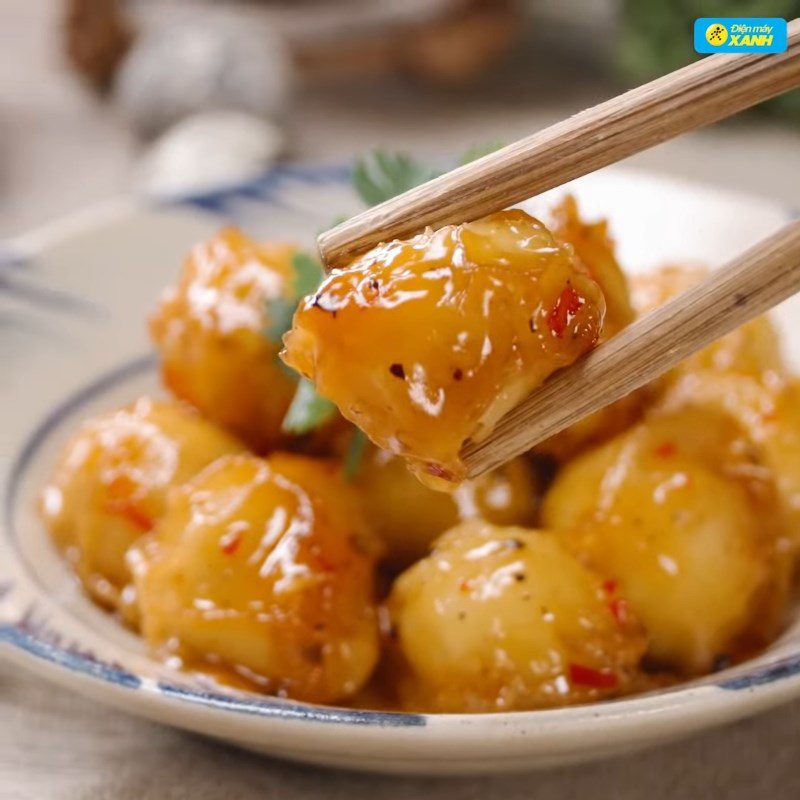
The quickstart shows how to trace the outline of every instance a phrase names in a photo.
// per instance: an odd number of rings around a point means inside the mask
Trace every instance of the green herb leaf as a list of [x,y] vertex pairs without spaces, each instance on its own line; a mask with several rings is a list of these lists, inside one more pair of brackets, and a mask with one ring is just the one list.
[[[295,274],[291,297],[281,297],[268,301],[266,310],[269,321],[264,333],[274,344],[280,344],[282,337],[291,327],[294,314],[301,299],[316,290],[324,277],[324,271],[319,261],[308,253],[297,251],[292,258],[292,264]],[[284,433],[299,435],[306,434],[330,419],[336,411],[334,404],[317,394],[312,383],[301,377],[291,403],[283,419],[281,428]],[[276,355],[279,365],[294,375],[283,363]]]
[[317,394],[313,384],[305,378],[301,378],[292,401],[282,423],[282,431],[287,434],[302,435],[308,433],[331,419],[336,411],[335,405],[330,401]]
[[296,273],[296,277],[294,287],[295,295],[298,300],[303,297],[313,292],[318,288],[324,277],[324,271],[320,262],[310,254],[302,251],[297,251],[292,258],[292,265]]
[[344,470],[345,478],[349,481],[353,481],[359,470],[368,442],[367,436],[359,429],[355,427],[350,440],[344,458]]
[[479,144],[473,145],[464,152],[460,158],[458,163],[462,166],[472,162],[482,157],[498,150],[505,146],[503,142],[495,140]]
[[275,344],[280,344],[283,334],[290,329],[295,311],[300,300],[317,289],[324,276],[323,268],[319,261],[311,255],[298,250],[292,257],[292,266],[295,272],[295,278],[292,290],[293,294],[290,298],[280,297],[267,301],[267,316],[269,320],[264,334]]
[[359,196],[366,205],[372,206],[388,200],[437,176],[439,172],[401,153],[392,153],[376,149],[371,155],[357,160],[353,172],[353,184]]
[[269,320],[264,332],[268,339],[275,344],[280,345],[283,335],[291,328],[293,316],[298,302],[296,298],[289,299],[282,297],[267,301],[267,315]]
[[331,221],[326,227],[322,228],[318,231],[318,235],[345,222],[350,218],[349,215],[344,214],[340,214]]

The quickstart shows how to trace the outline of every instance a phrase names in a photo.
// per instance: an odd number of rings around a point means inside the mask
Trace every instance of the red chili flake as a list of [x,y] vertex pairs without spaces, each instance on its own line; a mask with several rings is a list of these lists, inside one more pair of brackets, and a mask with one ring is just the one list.
[[335,572],[337,569],[337,565],[333,562],[327,558],[321,555],[318,555],[317,560],[318,565],[321,571],[326,572]]
[[605,592],[609,594],[612,594],[616,592],[618,587],[618,582],[614,579],[607,579],[603,581],[602,587]]
[[676,445],[672,442],[663,442],[655,448],[655,454],[660,457],[667,458],[674,456],[677,450]]
[[468,579],[464,579],[460,582],[459,587],[460,591],[465,593],[471,591],[472,582]]
[[441,478],[445,480],[452,481],[453,477],[449,471],[440,465],[433,463],[427,463],[425,466],[425,471],[430,475]]
[[558,338],[562,338],[568,326],[575,314],[579,311],[583,304],[583,300],[576,290],[569,285],[562,291],[553,307],[550,311],[547,317],[547,323],[552,333]]
[[150,531],[154,526],[155,522],[153,518],[132,503],[121,503],[117,506],[116,513],[124,517],[136,527],[143,531]]
[[628,606],[627,601],[623,598],[617,598],[608,603],[609,610],[620,625],[626,625],[629,619]]
[[238,550],[242,540],[242,534],[238,531],[234,531],[224,535],[220,540],[220,548],[223,553],[227,555],[234,555]]
[[151,530],[154,526],[155,520],[137,505],[131,497],[137,489],[136,483],[129,477],[122,475],[113,479],[107,486],[108,496],[104,506],[106,512],[113,515],[121,516],[138,529],[144,532]]
[[616,687],[619,681],[617,675],[612,671],[605,669],[600,670],[574,663],[570,663],[568,667],[570,680],[573,684],[596,688],[608,689]]

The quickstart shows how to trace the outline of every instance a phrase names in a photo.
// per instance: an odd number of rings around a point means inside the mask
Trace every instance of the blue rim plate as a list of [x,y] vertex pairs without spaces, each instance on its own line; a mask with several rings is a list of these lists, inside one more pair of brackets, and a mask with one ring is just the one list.
[[[460,774],[509,771],[597,759],[670,740],[763,710],[800,695],[800,626],[794,624],[768,651],[743,665],[672,689],[606,703],[556,710],[471,716],[404,714],[321,707],[224,689],[207,679],[173,672],[149,658],[140,641],[86,599],[49,541],[36,515],[36,496],[66,435],[87,415],[115,407],[145,392],[159,393],[155,362],[147,341],[144,321],[162,289],[175,275],[185,250],[229,221],[255,235],[311,244],[316,233],[336,218],[360,208],[349,186],[349,168],[333,166],[279,168],[248,184],[159,204],[122,199],[80,213],[0,246],[0,354],[4,368],[0,381],[0,492],[0,654],[19,666],[95,700],[168,724],[207,734],[262,752],[291,759],[373,771]],[[609,216],[625,268],[641,272],[667,261],[718,264],[781,225],[792,214],[771,201],[644,173],[610,169],[571,184],[586,214]],[[774,312],[794,367],[800,366],[800,301],[790,300]],[[552,199],[544,196],[527,204],[534,213]]]

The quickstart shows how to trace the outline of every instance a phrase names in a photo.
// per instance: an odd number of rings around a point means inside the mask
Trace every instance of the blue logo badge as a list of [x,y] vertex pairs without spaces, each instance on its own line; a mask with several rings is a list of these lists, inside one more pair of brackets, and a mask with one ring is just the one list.
[[787,50],[787,21],[781,18],[765,17],[723,17],[719,18],[699,18],[694,23],[694,47],[697,53],[781,53]]

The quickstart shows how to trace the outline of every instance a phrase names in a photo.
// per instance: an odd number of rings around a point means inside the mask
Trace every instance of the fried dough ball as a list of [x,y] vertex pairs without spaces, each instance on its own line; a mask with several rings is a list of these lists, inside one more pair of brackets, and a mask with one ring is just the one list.
[[776,395],[774,408],[771,413],[767,411],[761,418],[762,427],[758,440],[762,446],[766,463],[772,470],[775,477],[778,494],[787,528],[787,534],[792,543],[795,553],[800,552],[800,383],[796,380],[790,380]]
[[774,490],[768,473],[753,468],[753,456],[746,437],[731,418],[704,410],[688,408],[679,412],[653,417],[605,445],[585,454],[563,468],[545,498],[541,517],[545,526],[566,531],[564,540],[586,564],[617,584],[647,631],[650,641],[648,654],[654,662],[688,676],[707,672],[723,660],[741,656],[776,632],[785,600],[788,574],[780,546],[781,526],[773,507]]
[[295,382],[276,359],[280,342],[271,340],[267,333],[269,324],[268,301],[288,297],[293,291],[295,276],[291,261],[294,251],[291,246],[278,244],[258,244],[236,229],[228,227],[211,239],[198,245],[190,252],[176,285],[167,289],[150,321],[151,336],[161,353],[162,380],[173,394],[197,407],[204,416],[235,434],[258,452],[266,452],[281,441],[280,426],[295,391]]
[[567,194],[560,203],[551,210],[552,222],[551,229],[556,239],[572,246],[579,264],[600,286],[604,295],[607,309],[601,339],[605,340],[617,333],[633,321],[636,315],[632,302],[628,279],[616,258],[614,243],[609,234],[607,220],[588,223],[581,218],[575,197]]
[[[777,333],[768,316],[762,316],[754,319],[686,359],[655,383],[662,389],[688,372],[705,369],[720,373],[734,372],[761,378],[767,371],[782,375],[785,371]],[[633,277],[633,292],[634,302],[640,314],[646,313],[700,283],[708,276],[709,271],[703,268],[674,266],[670,265],[650,273]]]
[[371,448],[359,469],[356,484],[362,495],[362,504],[368,523],[386,546],[388,561],[396,565],[406,565],[426,555],[433,540],[447,529],[464,520],[478,518],[500,525],[532,525],[535,520],[540,488],[539,480],[531,464],[524,459],[518,458],[473,480],[466,481],[451,493],[437,492],[421,484],[406,468],[403,460],[387,451]]
[[785,535],[795,551],[800,550],[800,404],[800,384],[794,379],[782,379],[768,372],[760,379],[751,375],[734,373],[721,375],[711,370],[701,370],[686,373],[675,381],[663,395],[656,410],[668,412],[679,409],[694,408],[707,409],[730,416],[746,431],[752,471],[759,470],[768,472],[776,489],[776,504],[783,519]]
[[497,213],[477,221],[426,232],[410,240],[380,245],[342,270],[333,271],[316,293],[302,300],[295,315],[293,328],[284,338],[286,363],[315,382],[319,391],[338,405],[343,415],[360,427],[379,447],[409,458],[415,473],[435,487],[464,479],[464,468],[457,455],[465,439],[485,436],[502,416],[555,370],[571,363],[595,344],[601,330],[605,304],[600,287],[577,267],[570,248],[559,244],[541,222],[518,210]]
[[561,431],[536,445],[532,452],[539,455],[552,457],[558,462],[565,462],[587,449],[598,445],[623,432],[639,421],[651,400],[652,392],[646,388],[635,391],[615,402],[583,418]]
[[139,598],[143,635],[154,652],[167,659],[179,659],[185,666],[211,670],[234,681],[245,679],[269,693],[311,702],[330,703],[348,698],[366,682],[378,658],[379,642],[373,594],[376,547],[359,513],[357,495],[339,476],[337,463],[277,452],[266,459],[244,454],[222,458],[171,494],[168,509],[155,534],[130,552]]
[[144,397],[124,409],[86,422],[65,449],[50,482],[43,491],[41,508],[45,520],[58,546],[62,549],[88,591],[102,605],[120,610],[132,622],[135,616],[128,587],[131,577],[124,556],[129,547],[152,528],[164,512],[168,490],[189,478],[220,456],[242,450],[240,443],[202,418],[189,406],[172,402],[160,402]]
[[695,264],[678,265],[674,264],[667,264],[643,274],[634,275],[630,277],[630,282],[632,301],[638,316],[644,315],[700,283],[708,277],[710,272],[708,268]]
[[[572,246],[579,264],[602,288],[607,307],[600,341],[608,339],[632,322],[636,315],[631,299],[628,280],[617,260],[606,220],[589,224],[581,219],[574,196],[568,195],[552,211],[552,231],[557,239]],[[552,456],[559,461],[567,460],[588,447],[599,444],[628,428],[639,420],[651,394],[645,390],[639,390],[588,416],[534,447],[536,453]]]
[[438,539],[431,554],[397,578],[388,603],[399,661],[399,685],[406,707],[445,712],[483,712],[533,709],[607,698],[624,692],[631,684],[645,646],[644,637],[620,597],[597,576],[579,563],[553,534],[513,527],[498,527],[477,520],[460,524]]

